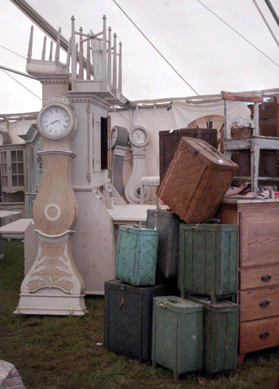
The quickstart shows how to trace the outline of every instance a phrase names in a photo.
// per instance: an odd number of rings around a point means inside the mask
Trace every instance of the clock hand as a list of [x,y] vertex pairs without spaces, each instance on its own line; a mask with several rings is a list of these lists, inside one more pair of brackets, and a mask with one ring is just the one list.
[[58,119],[54,121],[49,124],[54,124],[54,123],[59,121],[59,119]]

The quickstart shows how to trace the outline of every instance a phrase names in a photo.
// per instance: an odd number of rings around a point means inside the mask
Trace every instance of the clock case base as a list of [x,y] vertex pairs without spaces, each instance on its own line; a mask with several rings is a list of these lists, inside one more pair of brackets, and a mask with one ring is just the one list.
[[51,315],[70,315],[79,316],[84,315],[87,311],[84,300],[84,283],[75,265],[71,251],[73,231],[67,231],[62,234],[54,236],[45,234],[38,230],[34,230],[38,235],[38,254],[32,266],[25,277],[21,285],[21,291],[19,304],[14,313],[22,314]]
[[26,294],[20,293],[20,299],[19,304],[14,312],[15,314],[38,315],[55,315],[66,316],[64,315],[82,316],[87,313],[87,309],[84,302],[84,295],[75,296],[65,295],[64,293],[50,294],[44,294],[42,290],[41,293],[31,294]]

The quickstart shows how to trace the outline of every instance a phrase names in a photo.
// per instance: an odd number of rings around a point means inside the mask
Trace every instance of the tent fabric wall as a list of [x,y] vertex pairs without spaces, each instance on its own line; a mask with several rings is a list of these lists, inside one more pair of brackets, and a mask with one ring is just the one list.
[[[131,128],[138,126],[146,128],[149,134],[149,143],[147,149],[146,160],[149,162],[145,164],[148,176],[159,176],[159,131],[169,131],[175,129],[184,128],[194,120],[207,115],[224,115],[224,102],[221,100],[216,102],[199,104],[175,103],[171,105],[171,109],[167,110],[167,107],[154,106],[153,108],[141,108],[124,111],[116,111],[110,113],[112,126],[116,125],[126,127],[129,132]],[[246,103],[230,102],[230,114],[234,117],[250,118],[250,111],[247,107]],[[129,158],[125,159],[127,163]]]
[[[81,26],[86,34],[91,30],[97,33],[102,30],[103,14],[107,16],[107,27],[111,26],[113,34],[117,33],[117,42],[123,42],[123,86],[122,91],[125,97],[131,101],[161,99],[170,97],[185,98],[186,96],[219,94],[220,90],[228,90],[233,92],[262,90],[277,88],[278,94],[279,74],[279,52],[278,48],[279,32],[278,26],[264,0],[205,0],[156,0],[85,0],[81,1],[72,0],[70,6],[67,0],[49,0],[45,2],[33,0],[26,2],[55,29],[62,28],[61,34],[68,40],[71,34],[71,16],[75,17],[77,31]],[[0,29],[2,41],[0,49],[2,66],[25,73],[26,59],[31,25],[35,24],[15,5],[16,1],[0,0],[2,17]],[[8,75],[4,69],[0,72],[1,86],[1,113],[38,111],[41,107],[41,85],[36,81],[13,73]],[[41,58],[44,33],[35,25],[32,58],[37,59]],[[279,16],[279,0],[271,0],[273,6]],[[66,62],[66,53],[61,51],[60,61]],[[48,38],[46,48],[48,58],[50,43]],[[258,10],[264,15],[265,22]]]
[[25,135],[29,129],[32,124],[36,124],[36,120],[32,119],[32,120],[25,119],[21,119],[13,122],[9,122],[8,129],[6,123],[7,122],[1,122],[0,125],[0,130],[3,131],[7,131],[7,128],[11,138],[12,144],[25,144],[25,142],[22,138],[18,137],[21,135]]

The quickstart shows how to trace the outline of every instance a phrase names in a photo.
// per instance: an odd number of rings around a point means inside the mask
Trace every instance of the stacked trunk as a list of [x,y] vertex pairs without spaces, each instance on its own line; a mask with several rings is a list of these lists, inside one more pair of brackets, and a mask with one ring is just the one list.
[[[236,173],[238,166],[210,144],[202,139],[181,136],[174,152],[171,139],[172,135],[168,134],[169,143],[171,150],[160,164],[160,170],[161,182],[157,192],[158,197],[180,218],[179,226],[178,257],[178,287],[181,296],[179,301],[175,301],[175,297],[167,296],[164,304],[161,299],[154,298],[153,319],[153,344],[152,353],[153,365],[160,364],[174,371],[175,378],[182,373],[203,368],[211,374],[225,370],[231,370],[236,367],[239,312],[239,306],[235,302],[238,289],[237,284],[238,254],[238,226],[228,225],[212,224],[210,219],[214,217]],[[203,325],[201,329],[194,315],[192,320],[195,325],[191,334],[191,326],[187,327],[188,331],[183,332],[183,326],[174,326],[174,339],[179,339],[185,347],[181,350],[170,336],[169,322],[175,323],[177,320],[183,323],[188,315],[193,315],[195,310],[201,310]],[[196,364],[183,365],[183,360],[191,361],[191,355],[198,355],[192,350],[191,339],[198,339],[202,332],[204,341],[199,349],[202,354],[202,368],[199,364],[199,356],[196,360]],[[166,134],[162,134],[160,145],[160,159],[166,150]],[[168,348],[171,343],[174,350],[175,357],[166,359],[165,355],[169,352]],[[189,304],[193,301],[198,304],[194,309]],[[178,134],[174,134],[173,139],[177,143]],[[170,162],[169,153],[173,154]],[[167,169],[162,171],[167,163]]]
[[163,295],[165,288],[161,285],[156,285],[156,273],[158,242],[159,234],[156,230],[133,225],[119,226],[119,237],[118,242],[115,275],[117,279],[105,282],[105,346],[108,350],[131,357],[135,357],[141,360],[149,360],[151,356],[152,311],[153,297]]
[[[237,170],[237,165],[220,153],[210,144],[200,139],[180,136],[183,134],[174,132],[173,137],[179,140],[167,169],[164,173],[157,193],[170,209],[159,209],[147,211],[146,229],[136,226],[120,226],[116,265],[116,280],[105,282],[105,347],[112,351],[145,360],[152,358],[153,365],[159,364],[173,371],[175,379],[180,374],[205,369],[212,373],[224,370],[230,370],[236,368],[236,346],[238,322],[238,305],[233,302],[237,293],[238,235],[238,227],[209,224],[208,219],[214,216]],[[160,139],[171,139],[170,133],[162,135]],[[172,294],[174,282],[176,287],[176,294]]]

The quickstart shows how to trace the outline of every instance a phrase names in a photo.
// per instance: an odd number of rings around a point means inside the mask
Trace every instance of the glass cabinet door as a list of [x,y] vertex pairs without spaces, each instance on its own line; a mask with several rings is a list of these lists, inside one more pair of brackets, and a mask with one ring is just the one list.
[[25,191],[25,154],[24,156],[25,151],[22,147],[17,149],[15,148],[13,149],[0,150],[1,176],[2,190],[7,193],[11,192],[21,191]]
[[12,184],[11,182],[12,187],[15,187],[24,186],[24,161],[23,150],[11,150],[11,172]]
[[8,188],[9,184],[8,175],[8,155],[7,157],[8,152],[6,151],[1,151],[0,155],[1,157],[1,173],[2,189],[4,188]]

